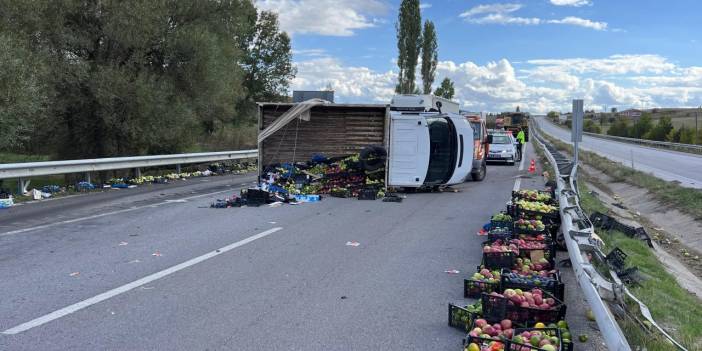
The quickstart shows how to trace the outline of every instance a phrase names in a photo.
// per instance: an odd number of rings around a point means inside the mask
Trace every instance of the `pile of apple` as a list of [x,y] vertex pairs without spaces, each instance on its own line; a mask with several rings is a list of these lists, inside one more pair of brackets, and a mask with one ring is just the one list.
[[548,260],[544,258],[539,259],[536,263],[527,258],[516,258],[515,262],[515,266],[513,267],[512,272],[517,274],[524,275],[536,275],[544,277],[548,276],[551,274],[555,274],[557,270],[550,270],[551,266]]
[[537,309],[550,310],[556,307],[556,300],[550,297],[544,297],[542,289],[535,288],[530,291],[523,291],[520,289],[505,289],[503,294],[501,294],[494,292],[489,295],[502,297],[508,299],[508,304],[514,306],[520,306],[518,307]]
[[523,240],[532,241],[543,241],[546,239],[546,235],[544,234],[531,235],[529,234],[519,234],[518,238]]
[[508,319],[503,320],[499,323],[491,325],[484,319],[476,319],[474,323],[474,327],[469,333],[470,336],[483,338],[490,339],[505,339],[510,340],[513,336],[514,330],[512,327],[512,321]]
[[557,208],[554,206],[546,204],[542,202],[536,201],[519,200],[515,203],[522,209],[534,212],[547,213],[552,213],[557,211]]
[[471,279],[475,281],[479,281],[483,282],[492,283],[500,282],[501,276],[500,272],[497,270],[490,271],[487,269],[483,268],[478,272],[474,273]]
[[[513,341],[520,344],[525,345],[530,345],[544,351],[555,351],[559,349],[560,341],[558,337],[550,335],[546,331],[534,330],[529,331],[525,331],[518,335],[514,336]],[[523,350],[531,350],[533,349],[524,346]],[[519,348],[515,349],[519,351]]]
[[497,240],[492,243],[483,246],[483,253],[492,253],[513,252],[517,254],[520,252],[517,245],[513,243],[507,245],[501,240]]
[[538,201],[543,202],[547,201],[551,199],[551,195],[549,193],[545,193],[534,190],[520,190],[516,193],[520,198],[529,200],[534,201]]
[[544,224],[541,220],[535,219],[527,219],[521,218],[514,222],[514,224],[520,229],[534,231],[542,231],[546,228]]
[[543,242],[544,241],[539,241],[519,239],[511,239],[509,243],[511,244],[515,244],[520,249],[537,250],[541,249],[542,250],[547,249],[549,245]]

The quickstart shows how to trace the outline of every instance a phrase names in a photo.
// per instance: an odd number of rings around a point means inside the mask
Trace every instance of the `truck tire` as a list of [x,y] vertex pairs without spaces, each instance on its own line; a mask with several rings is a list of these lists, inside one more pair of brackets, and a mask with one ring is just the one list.
[[367,171],[375,171],[384,167],[387,156],[387,151],[384,147],[376,145],[371,145],[362,149],[359,155],[359,160],[361,163],[363,169]]
[[486,174],[486,163],[487,162],[483,161],[478,171],[479,172],[473,173],[472,171],[471,176],[471,177],[473,181],[481,181],[485,178]]

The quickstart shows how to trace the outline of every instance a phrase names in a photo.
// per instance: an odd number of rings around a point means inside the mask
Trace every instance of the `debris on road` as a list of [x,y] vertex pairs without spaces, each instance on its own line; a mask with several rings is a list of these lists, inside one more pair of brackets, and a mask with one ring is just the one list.
[[74,277],[78,276],[79,274],[80,276],[80,272],[73,272],[69,274],[69,276]]
[[458,270],[453,269],[451,270],[445,270],[444,272],[448,274],[458,274],[461,272]]
[[152,253],[152,256],[161,257],[162,255],[159,251],[155,251],[157,252]]
[[124,246],[128,245],[128,242],[123,241],[119,243],[118,246]]
[[133,260],[127,263],[133,264],[134,263],[138,263],[142,262],[138,259],[134,259],[136,260]]
[[350,246],[357,247],[361,244],[360,243],[355,241],[347,241],[346,244],[346,246]]

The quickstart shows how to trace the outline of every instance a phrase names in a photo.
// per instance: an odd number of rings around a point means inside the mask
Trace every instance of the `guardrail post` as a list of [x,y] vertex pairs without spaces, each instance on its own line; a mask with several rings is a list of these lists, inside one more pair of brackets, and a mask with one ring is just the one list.
[[135,173],[135,177],[139,178],[140,176],[141,178],[141,170],[140,168],[136,168],[134,169]]
[[27,179],[19,178],[18,181],[18,190],[20,195],[21,195],[27,192],[27,189],[31,181],[31,179]]
[[181,173],[181,166],[180,164],[176,164],[176,173],[179,174]]
[[84,178],[85,182],[90,183],[91,183],[91,173],[89,172],[85,172]]

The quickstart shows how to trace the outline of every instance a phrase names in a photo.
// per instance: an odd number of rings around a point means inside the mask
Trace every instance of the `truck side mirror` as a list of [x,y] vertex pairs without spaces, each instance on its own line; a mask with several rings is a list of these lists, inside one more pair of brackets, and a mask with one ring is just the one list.
[[494,135],[491,134],[487,135],[485,143],[488,144],[492,144],[493,142],[493,136]]

